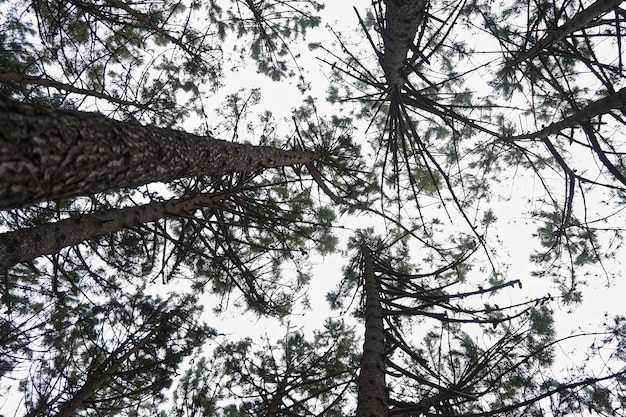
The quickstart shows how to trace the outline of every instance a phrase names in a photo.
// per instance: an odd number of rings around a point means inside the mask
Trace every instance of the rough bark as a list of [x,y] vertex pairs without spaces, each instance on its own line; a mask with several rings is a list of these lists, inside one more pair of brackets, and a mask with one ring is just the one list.
[[233,193],[227,193],[206,194],[187,199],[175,199],[164,202],[156,202],[140,206],[106,210],[70,218],[32,228],[26,228],[0,234],[0,271],[18,263],[32,260],[39,256],[55,253],[66,247],[74,245],[128,228],[156,221],[167,216],[186,214],[197,208],[209,206]]
[[369,249],[364,244],[362,247],[365,300],[365,338],[358,382],[358,399],[356,417],[386,417],[388,413],[388,398],[385,377],[385,350],[383,320],[383,312],[381,304],[379,288],[373,266],[373,260]]
[[424,16],[424,10],[428,2],[427,0],[385,0],[386,9],[385,14],[385,27],[383,33],[384,51],[383,68],[387,82],[391,86],[402,86],[406,80],[406,73],[405,69],[407,56],[409,49],[411,49],[418,28]]
[[514,59],[506,63],[505,67],[509,68],[517,65],[527,60],[532,58],[553,44],[560,41],[572,33],[585,27],[594,20],[598,18],[607,12],[620,6],[623,0],[599,0],[575,15],[561,26],[548,32],[545,36],[529,49],[519,55]]
[[219,176],[235,172],[253,172],[265,168],[303,164],[315,160],[316,154],[312,152],[292,151],[234,143],[179,131],[116,121],[99,114],[46,108],[30,104],[15,102],[0,96],[0,210],[23,206],[37,202],[97,193],[124,187],[135,187],[153,182],[168,182],[178,178],[201,176]]

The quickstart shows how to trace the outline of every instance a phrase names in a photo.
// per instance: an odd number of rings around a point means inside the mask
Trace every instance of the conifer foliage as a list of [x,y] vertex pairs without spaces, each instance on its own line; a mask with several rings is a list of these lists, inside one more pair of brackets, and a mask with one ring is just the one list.
[[[391,0],[356,2],[350,18],[326,13],[338,5],[312,0],[127,1],[123,0],[6,0],[2,5],[0,36],[0,407],[20,416],[365,416],[626,416],[626,318],[612,313],[584,318],[596,327],[562,330],[563,311],[575,313],[590,287],[624,281],[618,263],[624,235],[626,87],[623,61],[626,9],[622,0],[573,1]],[[262,93],[248,80],[230,86],[231,75],[252,67],[273,87],[293,86],[303,100],[282,120],[269,107],[257,112]],[[227,315],[269,320],[284,328],[282,336],[235,338],[220,320]],[[298,320],[311,315],[308,294],[326,292],[330,308],[317,330]],[[326,256],[343,254],[343,277],[313,276],[310,268]],[[521,242],[531,265],[514,271],[510,247]],[[526,227],[509,231],[522,218]]]
[[[554,301],[550,295],[511,305],[499,305],[489,301],[472,308],[471,299],[492,299],[497,293],[523,288],[519,280],[503,282],[488,287],[451,292],[450,289],[462,287],[459,281],[445,282],[444,274],[460,264],[451,264],[432,272],[410,274],[390,267],[407,262],[387,254],[382,246],[375,254],[366,246],[371,240],[362,244],[359,255],[361,280],[365,289],[363,312],[366,330],[360,371],[357,416],[463,415],[468,416],[517,415],[567,414],[585,410],[608,415],[615,412],[612,405],[620,403],[620,395],[613,393],[607,386],[617,387],[626,374],[621,360],[616,370],[597,375],[555,377],[542,375],[542,371],[554,363],[555,347],[588,335],[574,334],[557,340],[550,304]],[[620,338],[608,327],[593,334],[601,337],[604,343],[619,343]],[[420,344],[415,344],[417,329],[429,329]],[[594,393],[605,396],[605,402],[595,402]],[[552,398],[549,407],[542,404],[543,398]]]

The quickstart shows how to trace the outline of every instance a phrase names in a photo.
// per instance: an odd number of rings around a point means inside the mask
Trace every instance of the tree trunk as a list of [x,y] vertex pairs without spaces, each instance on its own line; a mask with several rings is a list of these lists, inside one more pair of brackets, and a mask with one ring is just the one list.
[[0,209],[19,207],[42,201],[92,194],[124,187],[135,187],[153,182],[168,182],[181,177],[218,176],[235,172],[252,172],[266,168],[303,164],[315,160],[316,154],[312,152],[292,151],[234,143],[179,131],[116,121],[99,114],[46,108],[32,104],[18,103],[0,96]]
[[66,247],[78,244],[84,241],[120,231],[126,228],[142,225],[172,215],[183,215],[197,208],[208,206],[226,198],[234,192],[226,192],[213,194],[205,194],[186,199],[175,199],[164,202],[155,202],[140,206],[117,209],[111,209],[70,218],[32,228],[21,229],[0,234],[0,271],[18,263],[32,260],[39,256],[55,253]]
[[374,272],[373,261],[370,250],[362,244],[363,267],[365,299],[365,338],[360,373],[358,380],[358,397],[356,417],[386,417],[388,413],[388,398],[385,379],[385,350],[383,320],[383,313],[380,298],[379,286]]
[[423,19],[424,14],[424,10],[427,4],[427,0],[385,0],[386,9],[385,14],[385,27],[383,32],[384,50],[383,68],[387,82],[391,86],[402,86],[406,80],[406,74],[405,70],[407,55],[409,50],[412,46],[419,25]]

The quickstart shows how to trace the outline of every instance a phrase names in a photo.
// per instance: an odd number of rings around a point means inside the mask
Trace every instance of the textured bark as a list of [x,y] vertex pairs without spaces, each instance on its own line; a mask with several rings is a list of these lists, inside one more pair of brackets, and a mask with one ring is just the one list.
[[538,131],[519,135],[501,138],[502,141],[511,142],[518,140],[527,140],[544,139],[550,135],[558,133],[564,129],[580,126],[584,123],[599,115],[605,114],[615,109],[626,111],[626,86],[615,93],[591,103],[573,115],[566,118],[558,122],[553,123],[545,127]]
[[532,58],[553,44],[560,41],[572,33],[581,29],[607,12],[618,7],[624,0],[599,0],[575,15],[561,26],[548,32],[545,36],[529,49],[505,64],[505,67],[512,67],[517,65],[524,61]]
[[364,244],[362,247],[365,300],[365,338],[360,372],[358,382],[358,399],[356,417],[386,417],[388,413],[388,398],[385,377],[385,350],[383,320],[383,312],[380,299],[380,293],[373,266],[373,260],[369,249]]
[[235,172],[252,172],[265,168],[303,164],[315,160],[316,154],[312,152],[282,150],[273,148],[240,144],[195,135],[179,131],[116,121],[99,114],[45,108],[31,104],[19,103],[0,97],[0,209],[8,209],[44,201],[102,192],[124,187],[135,187],[153,182],[168,182],[177,178],[201,176],[219,176]]
[[186,214],[197,208],[210,205],[225,198],[232,193],[225,193],[207,194],[187,199],[178,199],[119,209],[112,209],[69,218],[32,228],[21,229],[0,234],[0,271],[18,263],[32,260],[39,256],[56,253],[65,247],[75,245],[87,240],[93,239],[125,229],[156,221],[167,216]]
[[386,9],[385,14],[385,27],[383,32],[384,50],[383,68],[387,82],[391,86],[402,86],[406,80],[406,76],[405,65],[409,49],[411,49],[417,30],[424,16],[424,10],[427,4],[427,0],[385,0]]

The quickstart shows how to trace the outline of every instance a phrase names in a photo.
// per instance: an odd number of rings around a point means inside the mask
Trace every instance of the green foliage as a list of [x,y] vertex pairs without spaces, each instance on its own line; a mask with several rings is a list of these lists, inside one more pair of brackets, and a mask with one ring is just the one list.
[[[171,127],[181,122],[187,114],[184,107],[179,104],[178,91],[190,91],[190,85],[217,82],[221,72],[219,49],[210,33],[203,34],[188,23],[181,33],[181,27],[194,19],[194,10],[178,2],[167,2],[160,4],[115,2],[99,4],[89,4],[78,2],[60,2],[41,0],[28,7],[18,2],[10,2],[6,16],[0,24],[11,29],[11,36],[20,36],[20,44],[14,39],[4,37],[3,58],[0,63],[0,78],[15,82],[3,85],[5,93],[19,98],[69,107],[85,106],[85,98],[101,100],[108,112],[123,120],[138,120]],[[171,48],[174,54],[160,54],[159,49]],[[189,101],[190,106],[199,99],[197,93]],[[49,87],[56,89],[56,93],[49,95]]]
[[[364,318],[361,248],[366,244],[373,253],[385,317],[386,359],[391,406],[407,415],[624,415],[625,318],[616,317],[592,334],[558,335],[555,311],[563,305],[572,308],[583,301],[585,281],[613,260],[622,244],[624,185],[617,172],[624,172],[623,113],[623,14],[619,7],[592,17],[569,33],[563,28],[593,6],[570,0],[525,2],[449,1],[429,4],[401,69],[407,82],[397,88],[387,85],[380,63],[385,59],[386,2],[376,2],[362,14],[360,38],[349,41],[337,32],[336,44],[309,40],[310,33],[320,26],[321,1],[250,0],[161,2],[3,1],[0,19],[0,95],[55,107],[99,110],[115,118],[168,127],[200,122],[202,134],[248,140],[275,147],[312,150],[319,156],[315,162],[262,173],[181,180],[167,184],[39,205],[0,213],[0,229],[17,230],[108,209],[225,192],[224,199],[88,241],[1,272],[2,312],[0,319],[0,378],[18,378],[25,410],[32,415],[54,415],[70,405],[74,414],[147,416],[344,415],[351,413],[359,353],[354,330],[338,319],[312,334],[289,327],[283,339],[224,341],[209,359],[198,351],[216,331],[203,324],[198,297],[210,299],[213,314],[230,308],[290,320],[298,302],[306,306],[312,256],[327,256],[346,243],[344,278],[327,296],[332,308]],[[310,90],[298,43],[307,44],[330,69],[327,99],[335,107],[325,116],[317,99],[308,95],[287,122],[275,120],[270,110],[254,115],[262,95],[252,85],[226,96],[213,121],[206,107],[223,85],[223,69],[253,65],[271,81],[287,82],[295,76],[302,92]],[[536,277],[550,277],[558,296],[545,295],[508,305],[501,301],[521,282],[509,279],[508,256],[500,244],[521,239],[502,228],[507,218],[528,216],[537,227],[532,255]],[[592,338],[584,359],[560,368],[561,351],[586,337]],[[335,232],[351,215],[359,215],[359,229],[344,243]],[[497,205],[517,192],[526,193],[512,215]],[[96,381],[100,385],[83,401],[71,402]],[[608,97],[612,100],[590,117],[589,108]],[[148,295],[175,287],[179,295],[162,297]],[[170,402],[164,394],[180,373]]]
[[220,7],[210,14],[212,20],[224,22],[220,27],[220,34],[230,30],[237,36],[240,47],[237,48],[242,58],[251,56],[256,63],[258,72],[267,75],[275,82],[296,75],[293,66],[298,71],[300,85],[303,90],[305,83],[301,69],[298,64],[298,55],[291,51],[289,45],[293,40],[304,37],[309,29],[317,27],[320,23],[320,18],[315,14],[323,9],[324,5],[316,1],[275,1],[231,0],[233,7],[229,8],[223,13]]
[[582,296],[576,289],[576,283],[580,280],[568,282],[561,277],[560,263],[562,258],[569,259],[568,267],[571,277],[580,276],[584,267],[603,263],[604,258],[599,252],[600,245],[596,230],[573,216],[569,217],[567,224],[563,224],[563,215],[559,212],[540,211],[532,214],[544,224],[539,226],[535,235],[541,243],[542,249],[532,253],[530,259],[541,266],[541,270],[535,274],[541,276],[551,276],[559,284],[566,301],[579,302]]
[[175,405],[172,416],[223,416],[266,415],[271,413],[305,415],[343,416],[349,406],[346,395],[353,382],[359,358],[354,331],[341,321],[328,319],[321,330],[314,331],[312,339],[307,339],[301,331],[288,328],[285,337],[276,341],[265,340],[263,345],[257,345],[249,338],[240,341],[223,343],[217,347],[211,359],[200,358],[182,378],[174,394]]
[[[96,415],[104,410],[108,413],[125,413],[141,407],[144,401],[159,401],[163,399],[162,391],[170,385],[184,356],[190,355],[214,334],[214,330],[197,322],[202,307],[197,304],[197,298],[190,295],[177,296],[166,299],[148,296],[139,291],[134,294],[111,290],[106,296],[89,294],[89,288],[77,283],[83,291],[77,294],[56,294],[36,310],[31,306],[19,313],[10,314],[11,321],[19,326],[3,334],[3,340],[18,340],[26,338],[32,343],[22,347],[28,356],[19,360],[30,363],[28,377],[21,380],[20,389],[24,393],[25,409],[35,415],[52,415],[68,407],[70,411]],[[73,399],[85,394],[90,401]],[[45,300],[43,292],[36,297]],[[99,298],[98,304],[89,300]]]
[[212,417],[217,416],[217,403],[222,397],[218,392],[220,385],[220,380],[221,376],[216,368],[205,357],[201,357],[194,361],[180,379],[172,397],[173,406],[170,414],[165,414],[180,417]]

